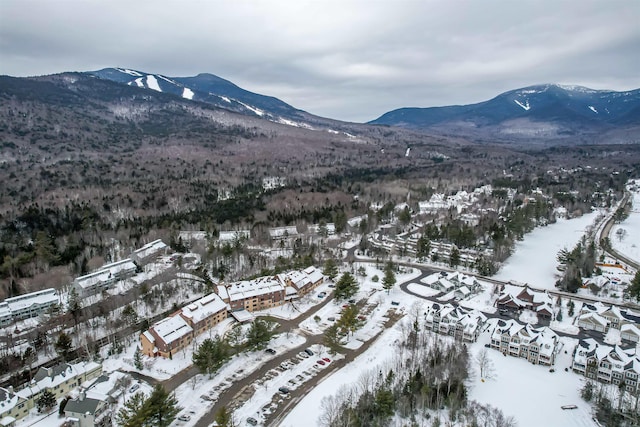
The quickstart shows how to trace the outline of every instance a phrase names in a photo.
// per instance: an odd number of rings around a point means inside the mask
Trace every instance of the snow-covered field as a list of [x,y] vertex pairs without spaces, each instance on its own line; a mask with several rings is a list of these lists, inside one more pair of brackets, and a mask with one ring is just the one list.
[[[532,364],[523,359],[504,355],[492,349],[487,353],[495,366],[495,378],[481,382],[478,371],[470,379],[471,390],[468,398],[500,408],[506,416],[513,416],[520,427],[560,426],[565,427],[584,427],[597,425],[592,421],[591,408],[580,397],[579,392],[584,380],[571,371],[565,373],[564,368],[569,367],[571,363],[571,354],[577,340],[570,338],[561,338],[564,347],[558,356],[553,374],[548,367]],[[490,339],[489,335],[484,333],[471,349],[471,354],[477,354]],[[576,410],[562,410],[561,405],[578,405]]]
[[[615,250],[628,257],[640,262],[640,189],[632,193],[632,209],[627,219],[620,224],[617,224],[612,227],[610,238],[612,246]],[[637,180],[638,184],[640,184],[640,180]]]
[[564,248],[571,250],[578,242],[598,216],[598,212],[593,212],[571,220],[559,219],[556,223],[537,228],[525,236],[524,240],[516,243],[514,252],[504,264],[500,271],[493,278],[505,281],[513,280],[523,283],[527,283],[535,288],[555,290],[555,283],[558,275],[556,257],[559,251]]

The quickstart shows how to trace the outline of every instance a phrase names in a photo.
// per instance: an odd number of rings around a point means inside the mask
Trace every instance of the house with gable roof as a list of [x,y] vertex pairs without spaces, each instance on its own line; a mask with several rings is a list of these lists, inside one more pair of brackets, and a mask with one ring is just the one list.
[[192,342],[194,336],[192,327],[187,322],[178,312],[156,323],[140,335],[140,339],[143,353],[149,357],[160,356],[167,358],[171,358],[173,354],[175,354],[187,346]]
[[539,320],[544,321],[551,321],[554,315],[553,306],[555,299],[546,291],[537,291],[533,290],[527,286],[525,286],[515,295],[503,290],[496,303],[499,309],[506,309],[512,311],[521,311],[525,309],[535,312]]
[[475,342],[486,320],[486,316],[477,310],[470,310],[450,304],[443,305],[434,303],[425,314],[425,324],[427,328],[439,334],[452,336],[459,340],[469,342]]
[[64,408],[64,412],[68,422],[74,427],[108,427],[112,425],[111,418],[112,413],[109,409],[109,404],[104,400],[95,398],[87,397],[83,390],[76,399],[72,399],[67,402]]
[[559,342],[558,336],[554,331],[547,327],[534,328],[529,324],[522,324],[512,319],[507,320],[498,320],[497,324],[492,333],[490,347],[501,352],[506,355],[524,358],[534,364],[538,364],[550,366],[554,364]]
[[623,324],[621,327],[621,331],[620,335],[622,339],[638,343],[640,342],[640,327],[635,324]]
[[592,338],[579,341],[574,351],[572,366],[572,370],[589,378],[605,383],[611,383],[617,385],[624,383],[625,390],[636,394],[639,390],[638,377],[640,374],[640,358],[635,347],[631,347],[625,348],[617,345],[613,346],[599,343]]
[[[621,337],[623,328],[627,332],[623,338],[634,341],[635,334],[633,331],[638,328],[640,321],[640,315],[629,309],[623,308],[613,305],[606,305],[600,302],[590,304],[584,303],[577,317],[577,323],[579,327],[588,330],[594,330],[605,333],[611,328],[617,329],[621,331]],[[629,327],[624,325],[634,325],[636,329]]]

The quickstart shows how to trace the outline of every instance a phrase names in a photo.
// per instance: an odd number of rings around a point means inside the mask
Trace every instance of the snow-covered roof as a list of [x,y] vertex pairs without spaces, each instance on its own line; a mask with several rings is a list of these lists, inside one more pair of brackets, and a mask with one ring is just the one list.
[[147,339],[150,343],[155,343],[155,337],[147,330],[148,331],[144,331],[143,334]]
[[237,239],[250,239],[250,230],[235,230],[233,231],[220,231],[219,234],[218,240],[224,242],[229,241],[233,241]]
[[66,363],[57,365],[51,368],[41,368],[36,374],[31,382],[24,388],[16,392],[20,397],[28,399],[35,394],[47,389],[52,389],[68,380],[84,375],[97,369],[101,369],[101,365],[95,362],[79,362],[81,363],[71,364]]
[[212,293],[182,308],[181,312],[181,316],[192,321],[194,323],[198,323],[205,319],[214,315],[226,309],[226,305],[218,295],[214,293]]
[[254,280],[237,282],[229,285],[226,288],[230,301],[235,301],[276,292],[284,292],[284,285],[278,280],[270,276],[265,276]]
[[310,266],[303,270],[305,274],[307,274],[310,280],[314,283],[315,283],[323,279],[324,277],[321,271],[314,266]]
[[19,316],[27,312],[31,312],[34,310],[42,310],[58,302],[59,301],[59,297],[55,289],[51,288],[44,290],[9,298],[0,303],[0,321],[7,321],[15,316]]
[[284,227],[280,227],[270,228],[269,231],[271,238],[276,238],[289,237],[293,236],[298,235],[297,228],[294,226],[286,226]]
[[74,283],[83,288],[91,287],[93,284],[105,282],[112,280],[112,277],[123,271],[135,271],[137,267],[131,259],[126,259],[117,262],[105,265],[100,269],[92,273],[82,276],[76,278]]
[[132,253],[132,257],[136,257],[139,259],[144,259],[148,257],[158,253],[166,249],[167,245],[160,239],[158,239],[143,246]]
[[168,344],[177,340],[193,332],[193,330],[182,317],[178,315],[172,316],[162,320],[153,325],[152,328],[163,341]]

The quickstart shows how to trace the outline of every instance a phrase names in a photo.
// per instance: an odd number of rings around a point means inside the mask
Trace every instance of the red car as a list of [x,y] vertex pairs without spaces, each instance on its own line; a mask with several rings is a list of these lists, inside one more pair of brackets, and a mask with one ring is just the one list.
[[329,363],[332,361],[330,359],[325,357],[325,358],[322,359],[324,362]]
[[320,365],[325,365],[325,362],[322,360],[317,360],[317,361],[316,363]]

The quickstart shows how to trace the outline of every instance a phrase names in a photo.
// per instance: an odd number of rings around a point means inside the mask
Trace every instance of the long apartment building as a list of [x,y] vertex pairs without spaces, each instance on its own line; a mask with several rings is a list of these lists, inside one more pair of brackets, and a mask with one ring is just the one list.
[[8,325],[12,322],[29,318],[36,317],[45,312],[51,307],[59,303],[59,296],[55,289],[51,288],[44,290],[5,299],[0,305],[0,327]]
[[195,337],[208,330],[227,318],[227,305],[217,294],[212,293],[191,304],[186,306],[177,313],[154,324],[146,331],[140,335],[140,340],[143,354],[151,357],[158,356],[169,358],[192,343]]
[[119,281],[132,277],[136,273],[137,267],[135,263],[130,259],[126,259],[120,261],[108,264],[96,271],[86,275],[78,277],[74,280],[72,286],[76,291],[80,297],[85,297],[97,294],[105,290],[110,288]]
[[65,396],[72,390],[85,382],[98,377],[102,372],[102,366],[94,362],[82,362],[75,364],[63,363],[50,368],[40,368],[31,382],[24,385],[20,390],[14,391],[12,387],[5,389],[0,387],[0,421],[5,425],[11,425],[16,421],[28,415],[29,411],[37,406],[37,401],[44,391],[47,390],[54,394],[55,398],[59,399]]
[[426,313],[425,317],[426,327],[436,333],[452,336],[460,341],[472,342],[476,341],[486,320],[486,316],[477,310],[470,310],[448,304],[442,305],[434,303]]
[[574,372],[581,374],[588,378],[596,380],[604,383],[611,383],[619,386],[623,383],[626,390],[630,392],[635,393],[640,390],[639,382],[640,368],[640,355],[635,347],[624,348],[618,345],[612,346],[601,344],[591,338],[579,341],[575,349],[573,357],[572,368]]
[[529,324],[521,324],[512,319],[505,321],[499,319],[491,335],[491,348],[499,351],[505,355],[524,358],[532,363],[549,366],[555,364],[555,359],[558,349],[558,344],[559,340],[558,336],[554,331],[547,327],[534,328]]

